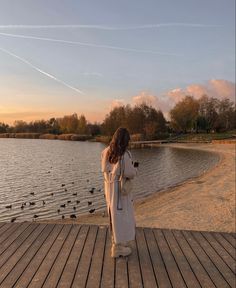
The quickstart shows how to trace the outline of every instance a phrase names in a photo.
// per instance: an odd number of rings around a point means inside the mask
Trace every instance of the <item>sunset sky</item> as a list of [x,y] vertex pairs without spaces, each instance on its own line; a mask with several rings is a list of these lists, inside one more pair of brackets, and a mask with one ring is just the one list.
[[0,0],[0,122],[12,124],[14,120],[26,120],[47,119],[53,116],[58,117],[75,112],[79,115],[83,113],[89,121],[101,121],[113,106],[124,104],[136,104],[144,100],[163,111],[168,118],[168,110],[187,93],[199,98],[204,92],[220,99],[224,97],[234,100],[235,88],[235,0],[207,0],[128,0],[113,1],[109,0],[49,0],[34,1],[30,0]]

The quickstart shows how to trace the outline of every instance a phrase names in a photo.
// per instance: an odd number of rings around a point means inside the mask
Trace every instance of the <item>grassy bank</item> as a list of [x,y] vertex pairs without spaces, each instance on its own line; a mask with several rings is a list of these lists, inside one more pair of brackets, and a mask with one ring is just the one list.
[[71,134],[62,134],[58,135],[54,134],[49,134],[31,133],[2,133],[1,135],[0,133],[0,138],[9,138],[28,139],[41,139],[60,140],[79,141],[84,141],[89,140],[93,138],[91,135],[87,135]]

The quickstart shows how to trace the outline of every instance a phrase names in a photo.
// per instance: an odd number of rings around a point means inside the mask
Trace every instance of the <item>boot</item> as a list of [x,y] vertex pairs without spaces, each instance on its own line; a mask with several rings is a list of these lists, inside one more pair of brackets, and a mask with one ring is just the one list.
[[112,258],[116,258],[122,256],[124,257],[130,255],[132,252],[131,248],[120,244],[113,244],[112,247],[111,252],[111,256]]

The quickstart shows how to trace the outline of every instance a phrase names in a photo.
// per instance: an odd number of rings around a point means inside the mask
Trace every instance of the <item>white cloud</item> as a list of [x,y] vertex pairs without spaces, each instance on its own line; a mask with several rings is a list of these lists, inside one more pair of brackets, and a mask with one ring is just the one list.
[[176,88],[166,93],[170,100],[174,104],[183,99],[185,95],[190,95],[197,99],[201,98],[201,96],[205,94],[209,96],[209,97],[213,97],[218,99],[220,100],[225,98],[229,98],[231,101],[235,101],[235,83],[226,80],[220,79],[211,79],[205,84],[194,84],[190,85],[185,88]]
[[110,109],[112,109],[116,107],[119,107],[125,105],[125,103],[124,99],[116,99],[112,100],[112,101],[110,105]]

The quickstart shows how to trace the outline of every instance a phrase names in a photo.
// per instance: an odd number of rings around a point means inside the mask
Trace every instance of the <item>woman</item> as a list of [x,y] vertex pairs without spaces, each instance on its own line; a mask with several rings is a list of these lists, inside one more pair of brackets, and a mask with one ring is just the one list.
[[108,212],[110,219],[110,223],[112,243],[111,255],[113,258],[130,255],[132,251],[127,243],[135,239],[135,222],[131,191],[127,191],[127,187],[131,186],[126,184],[126,194],[122,186],[125,181],[129,181],[135,177],[137,170],[133,165],[131,154],[127,149],[129,143],[130,137],[128,130],[125,128],[118,128],[114,134],[111,142],[109,146],[103,150],[101,157],[102,166],[102,170],[104,177],[105,194]]

